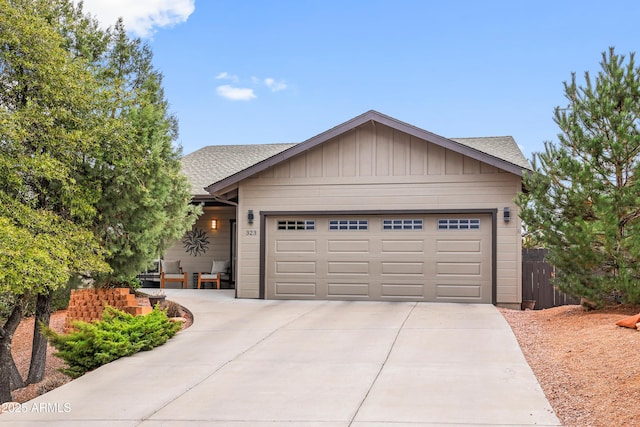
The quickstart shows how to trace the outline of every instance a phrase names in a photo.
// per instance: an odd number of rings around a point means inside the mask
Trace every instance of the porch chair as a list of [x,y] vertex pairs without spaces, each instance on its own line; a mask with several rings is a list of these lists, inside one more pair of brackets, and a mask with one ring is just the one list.
[[202,284],[206,282],[216,283],[216,289],[220,289],[221,280],[223,274],[227,274],[228,267],[229,263],[228,261],[218,261],[214,260],[212,264],[212,268],[210,273],[205,272],[205,273],[202,272],[198,273],[198,289],[200,289]]
[[165,282],[182,282],[183,288],[187,288],[188,284],[187,279],[187,273],[183,271],[180,265],[180,260],[171,261],[167,260],[161,260],[160,265],[160,287],[165,289]]

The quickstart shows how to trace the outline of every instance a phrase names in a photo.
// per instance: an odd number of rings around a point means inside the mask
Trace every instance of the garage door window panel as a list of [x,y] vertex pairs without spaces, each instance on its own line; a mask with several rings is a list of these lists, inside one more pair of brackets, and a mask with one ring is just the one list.
[[339,220],[329,220],[329,230],[369,230],[369,221],[360,219],[343,219]]
[[316,227],[315,220],[279,220],[277,226],[277,230],[315,230]]
[[423,230],[424,225],[422,219],[384,219],[382,224],[383,230]]
[[438,219],[438,230],[480,230],[480,219]]

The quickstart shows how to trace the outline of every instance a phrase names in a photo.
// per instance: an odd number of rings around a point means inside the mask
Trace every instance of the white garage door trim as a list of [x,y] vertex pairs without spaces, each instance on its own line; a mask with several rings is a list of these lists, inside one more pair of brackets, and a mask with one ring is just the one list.
[[267,295],[266,288],[267,236],[268,220],[278,217],[300,217],[311,218],[314,216],[320,216],[324,217],[331,216],[336,219],[346,217],[352,218],[369,216],[373,215],[378,216],[383,215],[388,217],[395,215],[403,215],[401,216],[414,215],[489,215],[491,219],[490,245],[491,257],[491,302],[495,305],[497,292],[496,280],[497,258],[496,260],[497,246],[496,232],[497,228],[497,209],[455,209],[451,210],[401,210],[365,211],[266,211],[260,212],[261,223],[260,234],[260,298],[265,299]]

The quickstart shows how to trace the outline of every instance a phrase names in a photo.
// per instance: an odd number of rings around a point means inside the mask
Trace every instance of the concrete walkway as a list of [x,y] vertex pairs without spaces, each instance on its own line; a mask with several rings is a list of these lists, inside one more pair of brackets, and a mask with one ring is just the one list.
[[161,347],[113,362],[23,405],[20,412],[0,414],[0,424],[4,426],[155,426],[340,426],[369,427],[377,426],[492,425],[560,425],[526,361],[507,323],[494,306],[417,303],[235,300],[232,291],[167,289],[168,298],[187,306],[194,313],[195,323]]

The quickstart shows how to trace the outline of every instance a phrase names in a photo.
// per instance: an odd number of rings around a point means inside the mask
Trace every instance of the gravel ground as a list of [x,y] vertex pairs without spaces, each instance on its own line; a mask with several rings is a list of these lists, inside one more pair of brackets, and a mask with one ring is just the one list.
[[[40,382],[15,391],[12,393],[14,401],[22,403],[45,393],[70,381],[70,377],[57,370],[65,366],[65,362],[54,356],[55,349],[50,345],[48,347],[44,379]],[[23,320],[15,332],[12,344],[12,353],[16,364],[23,378],[27,377],[30,362],[32,341],[33,339],[34,317],[30,317]],[[50,321],[50,327],[57,332],[61,333],[64,329],[66,317],[66,309],[52,313]]]
[[596,311],[586,312],[579,306],[573,305],[544,310],[526,311],[499,309],[512,328],[527,360],[561,422],[566,426],[640,426],[640,365],[636,357],[640,352],[640,331],[616,326],[616,321],[628,316],[640,313],[640,306],[618,306]]
[[[580,306],[566,306],[546,310],[522,311],[499,309],[512,328],[530,365],[557,415],[565,426],[640,426],[640,365],[636,356],[640,353],[640,331],[614,326],[617,320],[640,312],[640,306],[619,306],[592,312],[584,312]],[[14,392],[14,401],[24,402],[71,380],[56,370],[64,363],[53,355],[50,347],[45,380]],[[13,354],[21,373],[26,377],[30,359],[30,350],[33,328],[33,318],[22,321],[14,337]],[[66,312],[60,311],[52,314],[51,325],[54,330],[63,331]]]

